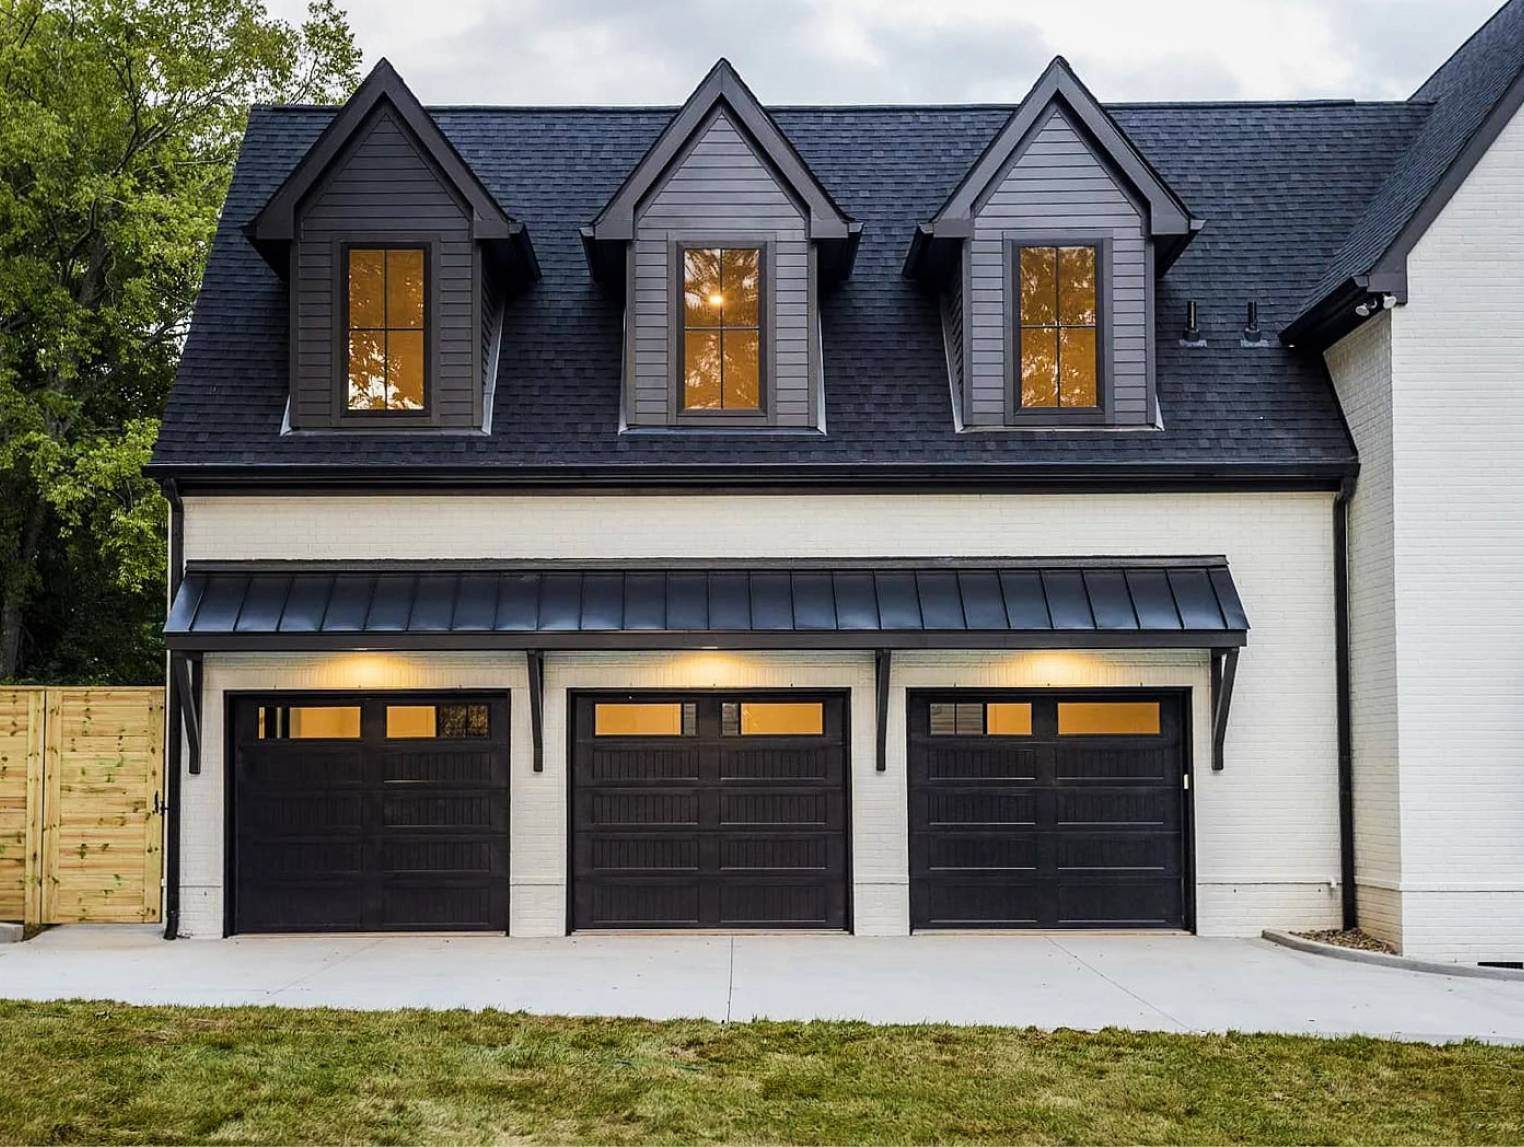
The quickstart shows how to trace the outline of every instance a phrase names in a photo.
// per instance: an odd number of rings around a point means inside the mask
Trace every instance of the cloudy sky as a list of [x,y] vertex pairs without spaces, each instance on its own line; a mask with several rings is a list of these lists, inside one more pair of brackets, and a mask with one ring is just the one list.
[[[765,104],[1018,101],[1050,57],[1063,53],[1100,98],[1107,101],[1168,99],[1404,98],[1498,6],[1498,0],[766,0],[350,0],[346,5],[367,65],[387,55],[426,104],[668,104],[681,102],[718,56],[728,56]],[[266,0],[273,12],[299,18],[306,0]]]

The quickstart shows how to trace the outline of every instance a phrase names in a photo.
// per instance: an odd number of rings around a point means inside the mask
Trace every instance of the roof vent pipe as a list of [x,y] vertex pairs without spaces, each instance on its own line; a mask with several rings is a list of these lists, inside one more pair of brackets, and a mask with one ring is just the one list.
[[1257,302],[1253,300],[1248,300],[1246,310],[1246,323],[1243,330],[1242,345],[1246,347],[1260,347],[1269,345],[1259,324]]
[[1187,301],[1186,324],[1181,341],[1181,345],[1189,347],[1205,346],[1206,344],[1198,325],[1197,314],[1197,305],[1195,300]]

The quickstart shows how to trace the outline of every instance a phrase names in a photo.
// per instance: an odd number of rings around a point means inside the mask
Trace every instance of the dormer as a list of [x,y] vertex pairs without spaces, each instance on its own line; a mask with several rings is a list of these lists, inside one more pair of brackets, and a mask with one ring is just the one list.
[[290,431],[485,430],[490,422],[492,388],[505,301],[513,290],[539,277],[526,230],[504,211],[387,61],[381,60],[245,230],[249,239],[288,285],[290,324]]
[[850,273],[860,228],[841,211],[778,126],[726,60],[711,70],[593,222],[582,230],[590,270],[601,286],[624,297],[623,424],[631,430],[666,427],[690,430],[821,430],[824,416],[822,355],[817,293]]
[[1201,225],[1059,56],[1053,62],[931,220],[916,229],[904,271],[939,292],[955,418],[959,428],[1145,427],[1157,424],[1152,313],[1154,284]]

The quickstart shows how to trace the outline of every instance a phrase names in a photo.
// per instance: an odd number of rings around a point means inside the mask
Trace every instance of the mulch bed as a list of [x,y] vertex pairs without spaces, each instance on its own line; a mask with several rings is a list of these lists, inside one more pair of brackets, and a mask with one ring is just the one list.
[[1343,947],[1395,955],[1397,950],[1391,945],[1371,936],[1358,929],[1347,930],[1335,929],[1318,930],[1292,933],[1302,938]]

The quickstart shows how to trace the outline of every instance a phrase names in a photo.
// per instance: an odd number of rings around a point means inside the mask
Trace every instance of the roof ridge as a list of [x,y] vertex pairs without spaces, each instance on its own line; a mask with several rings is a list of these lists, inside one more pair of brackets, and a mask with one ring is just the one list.
[[1427,76],[1408,99],[1417,100],[1418,95],[1444,71],[1479,38],[1511,7],[1513,0],[1505,0],[1492,14],[1446,57],[1444,61]]
[[[1102,101],[1100,106],[1107,109],[1193,109],[1202,108],[1247,109],[1288,107],[1297,108],[1375,108],[1432,107],[1434,100],[1364,100],[1352,98],[1313,98],[1305,99],[1221,100],[1140,100]],[[677,110],[675,105],[435,104],[424,105],[427,112],[457,114],[671,114]],[[1011,112],[1021,105],[1017,102],[833,104],[794,104],[762,105],[770,113],[842,113],[947,112]],[[249,110],[301,113],[335,113],[344,105],[334,104],[255,102]]]

